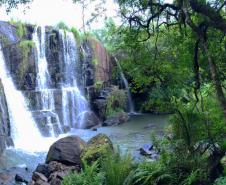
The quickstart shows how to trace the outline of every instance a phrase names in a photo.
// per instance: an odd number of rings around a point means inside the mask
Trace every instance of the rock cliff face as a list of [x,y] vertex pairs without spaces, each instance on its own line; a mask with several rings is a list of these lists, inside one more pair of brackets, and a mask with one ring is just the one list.
[[12,145],[10,135],[10,125],[8,109],[7,103],[5,95],[3,86],[1,80],[0,82],[0,155],[1,155],[7,145]]
[[94,82],[103,84],[106,83],[110,83],[112,78],[112,71],[113,63],[112,65],[113,60],[111,56],[108,54],[106,50],[101,43],[94,39],[88,39],[83,42],[82,46],[83,52],[83,74],[84,81],[86,86],[90,86],[95,84],[96,83]]
[[[22,28],[19,28],[6,22],[0,22],[0,32],[1,42],[3,49],[3,51],[8,68],[18,89],[25,90],[30,90],[35,88],[36,71],[35,64],[35,57],[34,50],[31,45],[26,42],[32,39],[32,33],[34,29],[34,27],[30,25],[27,25]],[[22,29],[21,31],[25,33],[27,33],[19,36],[18,30],[16,29]]]
[[[37,78],[39,72],[37,66],[37,46],[33,40],[33,36],[36,31],[40,42],[42,33],[42,28],[32,25],[26,25],[19,23],[12,24],[7,22],[0,21],[0,39],[4,55],[8,69],[18,90],[21,90],[27,99],[29,108],[33,115],[43,135],[47,136],[50,134],[48,122],[47,120],[51,120],[56,135],[61,132],[59,127],[55,122],[60,122],[63,131],[69,130],[61,124],[64,122],[64,110],[63,110],[65,94],[68,99],[75,95],[68,91],[67,94],[63,93],[62,88],[62,84],[65,79],[65,50],[71,50],[73,49],[69,43],[64,40],[63,32],[50,26],[45,26],[45,55],[47,62],[48,71],[50,78],[48,88],[51,92],[49,96],[53,97],[54,106],[54,110],[43,110],[42,101],[43,92],[37,88]],[[112,69],[112,59],[100,42],[93,39],[88,39],[83,41],[79,46],[77,43],[77,50],[73,51],[77,54],[76,74],[77,84],[80,89],[85,92],[90,102],[92,111],[93,105],[93,100],[99,96],[99,88],[103,88],[111,83]],[[7,106],[1,106],[1,119],[4,120],[4,127],[0,128],[0,134],[10,136],[10,130]],[[75,110],[72,110],[73,103],[68,103],[68,109],[70,109],[70,114]],[[91,123],[90,120],[97,120],[95,119],[90,119],[86,121],[89,125],[95,125],[95,123]],[[92,89],[92,93],[87,93],[86,89]],[[3,105],[7,105],[5,100],[5,104],[1,102]],[[100,123],[98,120],[96,124]]]

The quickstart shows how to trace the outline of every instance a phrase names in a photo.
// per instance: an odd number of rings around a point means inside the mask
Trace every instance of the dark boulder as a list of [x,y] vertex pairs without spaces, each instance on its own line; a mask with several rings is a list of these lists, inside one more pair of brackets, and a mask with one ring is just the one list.
[[103,126],[109,126],[118,125],[123,123],[129,120],[129,118],[128,114],[124,112],[121,112],[117,114],[106,119],[104,122]]
[[28,179],[26,179],[22,176],[18,174],[16,174],[15,179],[16,182],[26,183],[27,184],[28,183]]
[[141,155],[148,156],[152,155],[152,153],[153,145],[151,144],[144,144],[139,150]]
[[81,160],[80,155],[82,151],[82,149],[86,146],[86,142],[79,137],[77,136],[68,136],[57,141],[53,144],[51,146],[48,152],[46,160],[46,163],[50,163],[52,161],[57,161],[63,164],[70,165],[81,165]]
[[80,123],[82,122],[83,124],[79,127],[82,129],[89,129],[95,127],[99,125],[99,127],[101,123],[97,116],[91,111],[86,111],[82,113],[81,113],[78,118],[78,122]]

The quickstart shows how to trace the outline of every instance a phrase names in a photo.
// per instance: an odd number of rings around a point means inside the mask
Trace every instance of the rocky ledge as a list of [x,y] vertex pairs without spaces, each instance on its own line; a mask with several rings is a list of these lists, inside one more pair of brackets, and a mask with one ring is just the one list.
[[63,178],[72,172],[77,171],[77,172],[81,171],[82,161],[86,160],[89,164],[97,160],[106,156],[108,152],[113,152],[113,145],[110,139],[106,135],[102,134],[99,134],[94,137],[90,139],[87,143],[78,136],[69,136],[61,139],[57,141],[51,146],[47,155],[46,162],[43,164],[39,164],[35,170],[32,175],[32,179],[29,183],[29,185],[60,185]]

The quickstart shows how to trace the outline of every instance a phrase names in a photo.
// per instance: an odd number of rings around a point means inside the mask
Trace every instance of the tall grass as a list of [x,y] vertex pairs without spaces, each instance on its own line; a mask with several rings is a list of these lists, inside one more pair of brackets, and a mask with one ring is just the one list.
[[104,171],[105,175],[105,184],[108,185],[122,185],[129,174],[133,167],[132,163],[132,159],[130,155],[120,155],[120,153],[118,151],[117,153],[111,154],[106,158],[102,161],[102,171]]

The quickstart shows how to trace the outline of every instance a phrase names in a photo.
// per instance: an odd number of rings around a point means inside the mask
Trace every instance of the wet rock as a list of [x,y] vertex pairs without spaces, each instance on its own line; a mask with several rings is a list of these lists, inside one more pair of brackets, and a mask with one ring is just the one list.
[[47,177],[49,177],[50,173],[49,166],[48,164],[38,164],[38,165],[35,171],[36,172],[40,173],[46,176]]
[[0,184],[9,185],[10,185],[18,183],[28,183],[31,178],[32,174],[32,172],[26,168],[23,168],[16,167],[12,168],[5,170],[0,173]]
[[32,185],[51,185],[49,183],[41,181],[41,180],[37,181]]
[[51,130],[53,130],[55,136],[58,136],[61,132],[60,130],[58,120],[59,122],[58,116],[55,112],[51,111],[46,111],[41,110],[43,111],[33,111],[32,114],[34,118],[38,124],[37,125],[39,129],[43,136],[47,137],[51,136]]
[[24,179],[24,177],[18,174],[16,174],[15,179],[15,181],[25,183],[27,184],[28,182],[28,180]]
[[153,144],[146,144],[142,146],[139,150],[140,150],[140,154],[145,156],[149,156],[153,154],[152,150],[153,148]]
[[52,161],[57,161],[63,164],[70,165],[76,165],[81,166],[81,160],[80,155],[82,151],[82,149],[86,146],[86,142],[79,137],[77,136],[68,136],[57,141],[52,145],[51,146],[47,155],[46,162],[46,163],[50,163]]
[[77,165],[69,166],[63,164],[55,161],[53,161],[48,164],[48,169],[50,173],[56,172],[59,171],[57,172],[61,171],[62,173],[62,171],[67,173],[68,172],[74,171],[78,171],[80,170],[80,166]]
[[[74,166],[69,165],[69,166],[56,161],[52,161],[48,164],[39,164],[34,173],[33,174],[33,179],[32,177],[33,183],[34,185],[42,183],[46,183],[55,185],[60,184],[60,183],[63,179],[65,176],[69,175],[69,173],[76,171],[80,171],[80,166],[72,165]],[[32,184],[32,182],[29,183]]]
[[95,112],[90,111],[86,111],[86,112],[81,113],[78,118],[78,122],[81,123],[83,123],[80,128],[85,129],[89,129],[96,126],[100,125],[101,123],[97,116],[93,113]]
[[81,158],[89,163],[89,164],[99,159],[99,158],[103,158],[107,156],[108,154],[113,152],[113,145],[110,139],[104,134],[99,134],[89,140],[87,144],[87,145],[82,152],[81,157]]
[[105,120],[106,116],[106,111],[107,103],[106,99],[100,98],[93,100],[93,102],[91,102],[91,106],[92,105],[94,110],[97,115],[101,120]]
[[91,131],[97,131],[97,128],[95,127],[91,129],[93,130]]
[[66,125],[62,126],[62,131],[65,133],[69,132],[71,129],[69,126],[64,126]]
[[14,174],[6,173],[0,173],[0,184],[6,185],[10,185],[11,184],[14,182],[15,182],[15,175]]
[[143,128],[146,129],[156,129],[156,127],[155,123],[151,123],[147,125]]
[[60,179],[56,177],[54,179],[53,177],[50,181],[50,185],[61,185],[61,179]]
[[48,178],[44,175],[43,174],[38,172],[34,172],[32,178],[33,181],[38,182],[36,181],[48,182]]
[[13,143],[11,138],[10,137],[10,121],[9,116],[7,103],[4,90],[3,85],[0,78],[0,155],[1,155],[6,147],[6,145],[9,146],[13,146]]
[[103,126],[109,126],[118,125],[123,123],[129,120],[129,118],[128,114],[124,112],[121,112],[111,117],[107,118],[107,120],[105,120]]

